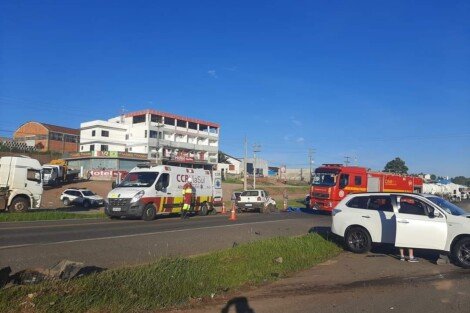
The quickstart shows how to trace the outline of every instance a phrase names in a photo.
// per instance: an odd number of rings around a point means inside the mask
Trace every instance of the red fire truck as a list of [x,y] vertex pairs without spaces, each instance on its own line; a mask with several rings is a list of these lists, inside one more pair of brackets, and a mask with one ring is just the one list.
[[327,211],[332,211],[337,204],[347,195],[351,193],[366,192],[409,192],[422,193],[423,181],[421,178],[391,173],[376,172],[370,171],[363,167],[351,166],[344,166],[340,164],[326,164],[316,169],[310,192],[310,207],[320,210]]

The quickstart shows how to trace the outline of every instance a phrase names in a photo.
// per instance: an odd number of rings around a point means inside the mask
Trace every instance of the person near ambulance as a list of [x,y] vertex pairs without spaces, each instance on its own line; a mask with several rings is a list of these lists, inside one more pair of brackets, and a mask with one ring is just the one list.
[[185,218],[189,217],[189,210],[190,212],[193,196],[193,192],[192,179],[190,176],[183,187],[182,195],[183,193],[183,206],[181,214],[181,218]]

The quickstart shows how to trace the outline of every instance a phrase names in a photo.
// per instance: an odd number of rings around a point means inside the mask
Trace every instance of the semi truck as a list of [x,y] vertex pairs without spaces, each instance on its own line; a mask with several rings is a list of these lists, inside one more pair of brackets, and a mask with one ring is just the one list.
[[344,166],[341,164],[324,164],[315,170],[313,181],[310,190],[310,198],[309,207],[318,210],[331,212],[342,199],[347,195],[351,193],[366,192],[398,192],[421,193],[423,189],[423,180],[418,177],[393,173],[376,172],[371,171],[364,167],[352,166]]
[[70,169],[66,161],[61,159],[57,160],[53,160],[48,164],[43,165],[43,182],[44,186],[57,186],[67,182],[70,182],[78,178],[81,170]]
[[21,212],[25,211],[31,208],[36,209],[40,207],[43,190],[42,185],[41,165],[38,160],[27,157],[0,157],[0,211]]

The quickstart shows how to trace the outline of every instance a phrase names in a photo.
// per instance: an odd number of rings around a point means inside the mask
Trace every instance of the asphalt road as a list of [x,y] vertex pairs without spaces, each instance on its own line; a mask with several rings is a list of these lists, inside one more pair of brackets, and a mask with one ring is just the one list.
[[109,220],[105,219],[31,222],[2,223],[0,230],[0,267],[9,266],[15,271],[28,268],[49,267],[63,259],[67,259],[105,268],[129,266],[151,262],[158,258],[179,255],[193,255],[231,247],[235,244],[276,236],[289,236],[305,234],[314,226],[329,226],[331,218],[327,216],[297,213],[258,214],[240,214],[236,222],[229,221],[227,215],[193,217],[188,220],[182,220],[178,218],[163,218],[150,222],[135,220]]

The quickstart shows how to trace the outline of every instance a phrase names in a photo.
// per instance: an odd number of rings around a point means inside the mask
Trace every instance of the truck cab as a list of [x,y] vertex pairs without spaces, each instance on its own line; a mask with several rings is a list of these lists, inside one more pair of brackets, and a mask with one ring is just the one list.
[[38,160],[27,157],[2,157],[0,160],[0,210],[5,210],[21,212],[30,208],[34,209],[40,207],[43,190],[42,183],[42,168]]

